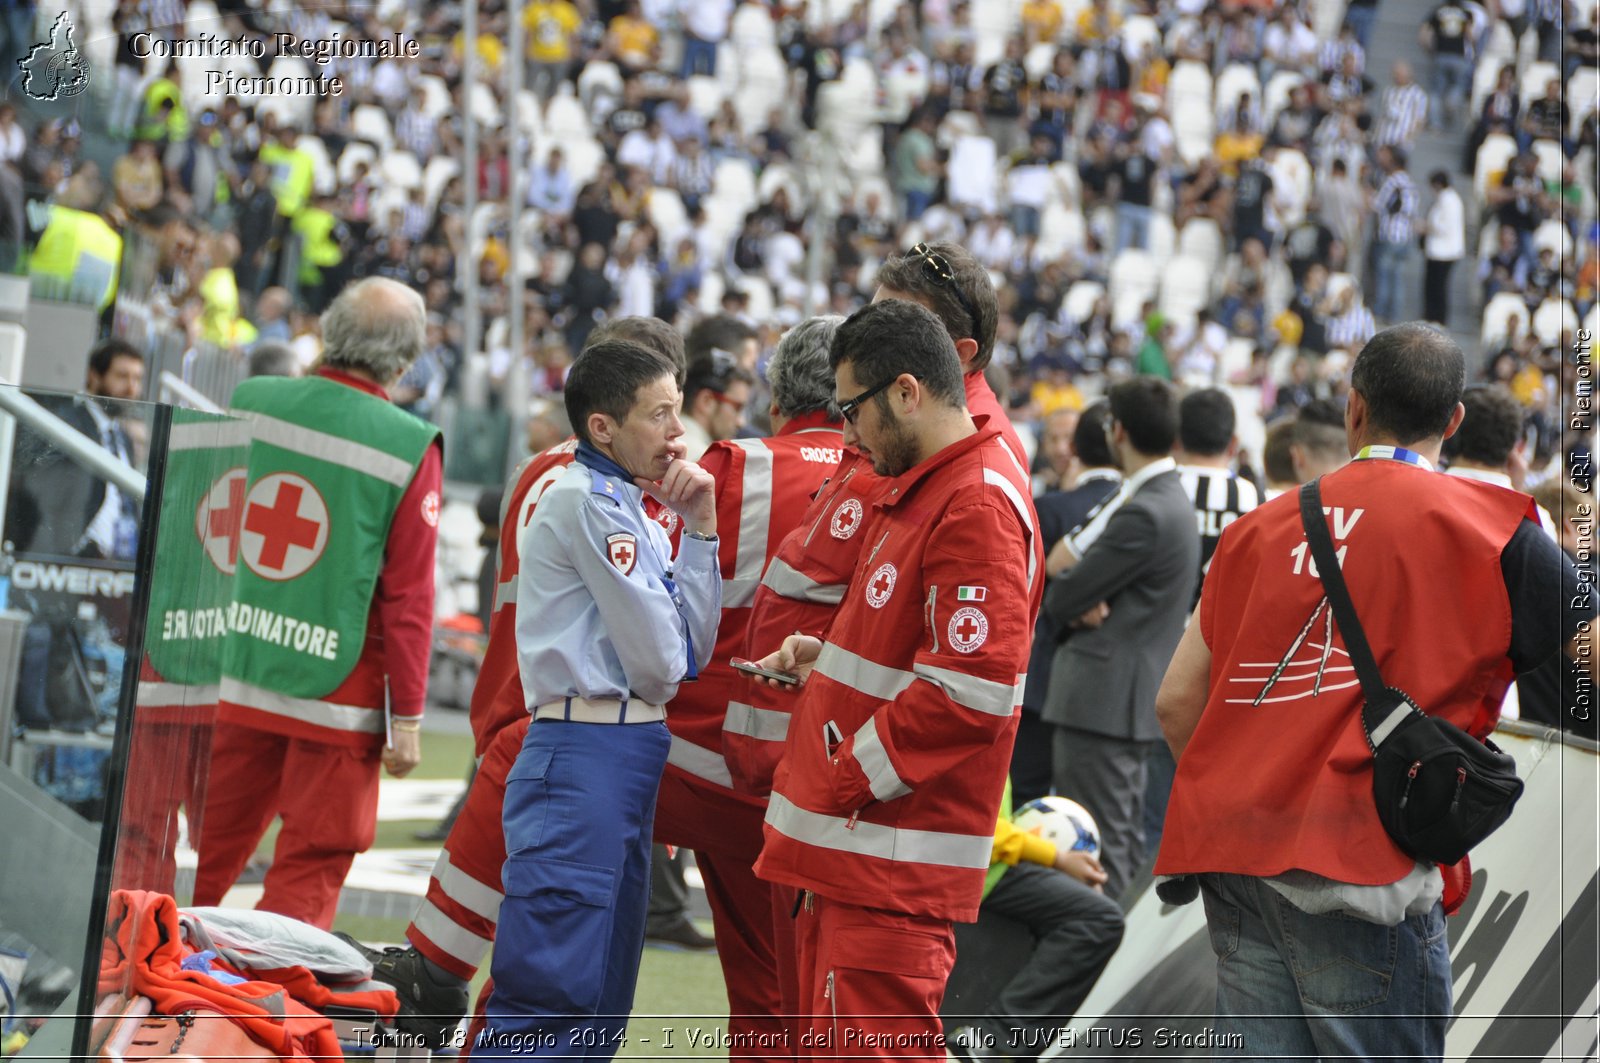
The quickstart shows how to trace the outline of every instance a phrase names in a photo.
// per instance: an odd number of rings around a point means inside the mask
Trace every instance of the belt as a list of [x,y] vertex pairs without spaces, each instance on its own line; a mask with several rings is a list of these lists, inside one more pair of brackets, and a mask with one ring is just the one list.
[[587,699],[579,697],[570,697],[557,701],[553,701],[536,707],[532,713],[533,720],[548,720],[600,724],[634,724],[661,721],[666,717],[665,707],[628,699]]

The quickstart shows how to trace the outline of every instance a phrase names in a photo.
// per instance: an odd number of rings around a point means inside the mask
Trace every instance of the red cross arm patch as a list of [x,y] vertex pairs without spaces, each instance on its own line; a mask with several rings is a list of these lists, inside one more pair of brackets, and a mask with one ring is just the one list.
[[626,532],[612,533],[606,537],[607,556],[613,565],[625,576],[630,574],[637,562],[637,547],[635,534]]

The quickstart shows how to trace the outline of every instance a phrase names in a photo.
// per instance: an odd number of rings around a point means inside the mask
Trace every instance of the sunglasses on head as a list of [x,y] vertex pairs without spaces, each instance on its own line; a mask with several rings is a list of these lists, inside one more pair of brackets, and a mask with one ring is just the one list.
[[839,403],[839,410],[844,420],[852,425],[856,423],[859,410],[863,403],[884,391],[898,379],[897,375],[859,394],[851,399],[844,400]]
[[978,339],[979,323],[977,312],[958,284],[954,272],[947,259],[924,242],[916,245],[907,252],[905,257],[915,257],[920,259],[924,273],[949,289],[967,314],[972,331],[972,338]]

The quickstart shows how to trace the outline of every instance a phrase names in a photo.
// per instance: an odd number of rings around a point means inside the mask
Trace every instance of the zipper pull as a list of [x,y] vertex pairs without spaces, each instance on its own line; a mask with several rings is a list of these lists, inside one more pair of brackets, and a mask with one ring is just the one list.
[[847,820],[845,827],[848,830],[854,830],[856,827],[859,815],[859,810],[852,812]]
[[1467,775],[1465,767],[1457,767],[1457,781],[1449,811],[1450,815],[1455,815],[1457,811],[1461,794]]
[[1413,762],[1407,774],[1407,780],[1408,780],[1399,803],[1399,809],[1404,810],[1409,800],[1409,793],[1412,785],[1419,771],[1421,764],[1421,760]]
[[830,970],[826,975],[824,991],[824,999],[832,999],[834,986],[834,972]]

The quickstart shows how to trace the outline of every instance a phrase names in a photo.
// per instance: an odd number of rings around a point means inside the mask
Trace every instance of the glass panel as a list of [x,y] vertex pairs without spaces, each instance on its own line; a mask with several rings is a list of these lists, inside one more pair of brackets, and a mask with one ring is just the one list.
[[152,490],[146,474],[163,467],[170,410],[150,404],[0,387],[0,476],[6,477],[0,623],[0,821],[6,856],[0,862],[0,1018],[7,1054],[38,1057],[77,1054],[74,1036],[87,1036],[86,1026],[59,1018],[91,1011],[102,921],[137,677],[129,663],[140,651],[155,532],[159,483]]

